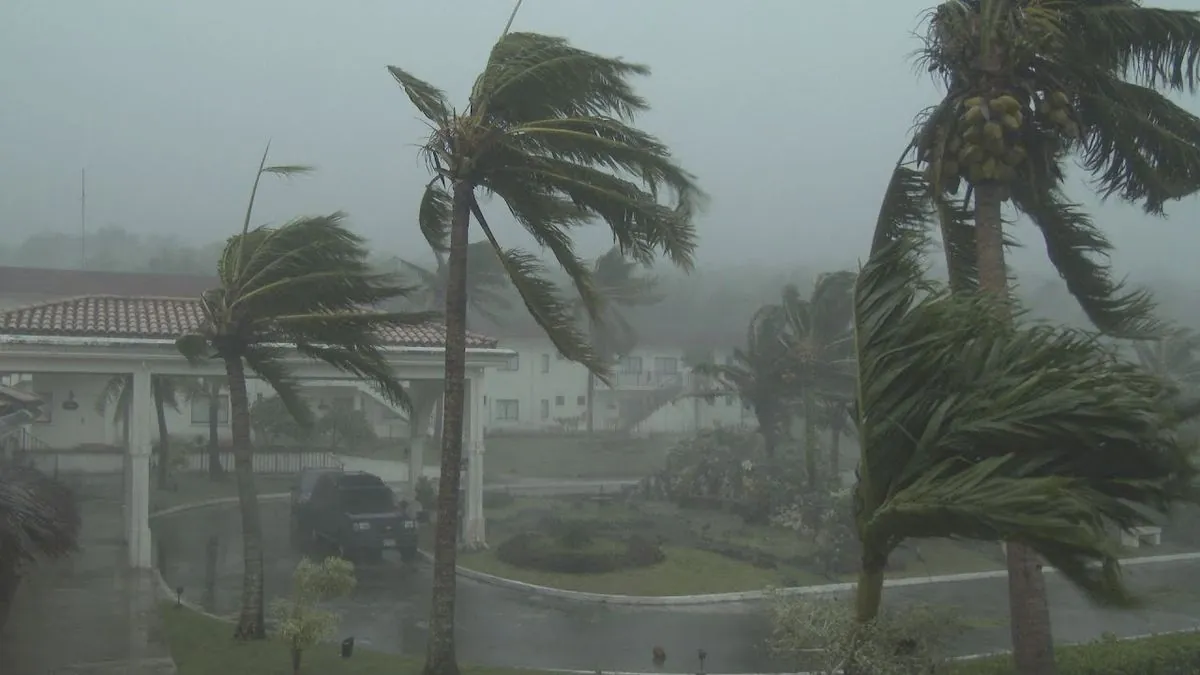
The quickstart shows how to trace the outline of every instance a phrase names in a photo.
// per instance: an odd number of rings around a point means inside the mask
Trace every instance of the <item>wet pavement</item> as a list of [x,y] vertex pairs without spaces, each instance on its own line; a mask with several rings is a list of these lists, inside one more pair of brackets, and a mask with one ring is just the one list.
[[[457,646],[463,662],[505,666],[596,670],[650,671],[652,647],[662,646],[668,655],[666,672],[696,672],[696,649],[707,650],[707,672],[769,672],[789,665],[773,663],[763,645],[770,629],[762,601],[681,607],[639,607],[577,602],[531,595],[459,578]],[[1057,643],[1089,641],[1108,631],[1122,637],[1200,627],[1200,561],[1145,564],[1127,567],[1126,575],[1149,602],[1145,609],[1124,612],[1096,609],[1054,575],[1048,575]],[[186,599],[221,615],[236,610],[240,585],[240,539],[236,509],[216,507],[165,516],[153,522],[160,566],[170,586],[183,586]],[[424,654],[431,574],[427,563],[409,567],[390,557],[381,562],[358,567],[359,585],[353,596],[335,605],[344,614],[340,632],[373,649],[415,655]],[[885,591],[885,603],[894,607],[917,602],[960,609],[968,630],[954,645],[960,655],[1009,649],[1006,581],[1002,578],[891,587]],[[266,538],[268,598],[286,592],[291,572],[300,556],[288,543],[287,504],[263,503]]]

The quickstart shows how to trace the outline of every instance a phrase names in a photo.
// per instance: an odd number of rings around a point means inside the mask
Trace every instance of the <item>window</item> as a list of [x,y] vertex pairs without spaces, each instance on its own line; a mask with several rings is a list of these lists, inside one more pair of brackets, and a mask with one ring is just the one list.
[[555,405],[558,406],[563,406],[565,403],[565,397],[560,395],[555,397]]
[[582,395],[577,397],[577,404],[578,406],[582,406],[586,405],[586,396]]
[[498,370],[505,371],[515,371],[519,370],[520,359],[519,354],[515,354]]
[[639,356],[625,356],[620,358],[619,362],[620,372],[626,374],[638,374],[642,373],[642,358]]
[[542,399],[540,402],[540,409],[541,419],[545,420],[549,419],[550,413],[550,403],[548,399]]
[[519,418],[519,401],[515,399],[495,399],[495,418],[498,420],[517,421]]
[[52,423],[52,413],[54,405],[54,396],[52,392],[37,392],[35,395],[43,401],[39,417],[36,420],[37,423]]
[[[210,423],[209,413],[210,409],[209,404],[209,397],[205,395],[200,395],[192,398],[191,405],[191,420],[192,424],[202,424],[206,425]],[[218,416],[217,423],[223,425],[229,423],[229,399],[227,395],[222,395],[218,397]]]
[[679,363],[677,357],[654,357],[654,369],[655,373],[673,374],[677,373]]
[[550,354],[541,354],[541,373],[545,374],[550,372]]

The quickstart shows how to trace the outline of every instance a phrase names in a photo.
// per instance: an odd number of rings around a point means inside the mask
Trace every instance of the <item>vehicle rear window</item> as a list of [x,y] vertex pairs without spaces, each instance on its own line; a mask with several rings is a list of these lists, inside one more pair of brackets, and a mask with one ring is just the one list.
[[394,510],[393,498],[390,490],[385,487],[366,487],[362,488],[342,488],[343,506],[347,513],[380,513]]

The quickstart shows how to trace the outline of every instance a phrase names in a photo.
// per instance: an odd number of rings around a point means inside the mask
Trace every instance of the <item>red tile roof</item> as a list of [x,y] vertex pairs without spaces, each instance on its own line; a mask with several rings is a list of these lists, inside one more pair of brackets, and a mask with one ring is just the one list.
[[[0,335],[61,336],[135,339],[173,339],[200,326],[203,316],[199,300],[190,298],[128,297],[109,295],[92,295],[33,305],[0,312]],[[389,328],[384,335],[385,343],[391,346],[440,347],[444,346],[445,330],[443,325],[431,323],[418,326]],[[496,346],[496,340],[479,334],[467,333],[467,346],[473,348],[490,348]]]

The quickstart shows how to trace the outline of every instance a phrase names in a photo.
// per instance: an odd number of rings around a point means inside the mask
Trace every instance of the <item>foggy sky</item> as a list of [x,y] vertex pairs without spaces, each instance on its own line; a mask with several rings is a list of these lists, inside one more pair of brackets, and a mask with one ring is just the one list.
[[[239,227],[254,169],[268,138],[274,162],[313,164],[316,174],[263,185],[256,222],[340,209],[380,247],[416,257],[424,247],[415,224],[417,199],[428,174],[415,153],[427,130],[384,66],[396,64],[443,88],[459,107],[511,10],[511,0],[256,0],[160,1],[140,0],[8,0],[0,4],[0,226],[11,244],[38,230],[78,231],[80,169],[87,167],[89,225],[118,225],[137,232],[173,233],[195,243],[223,238]],[[564,35],[579,47],[648,64],[654,73],[637,84],[655,109],[640,124],[665,139],[713,198],[699,224],[701,264],[732,265],[800,261],[844,267],[863,256],[885,181],[903,146],[915,113],[936,100],[937,88],[910,64],[922,12],[933,0],[842,0],[834,4],[791,0],[526,0],[513,29]],[[1191,277],[1193,252],[1200,243],[1200,197],[1172,207],[1168,221],[1144,216],[1138,208],[1107,204],[1094,215],[1117,244],[1121,270]],[[506,245],[530,245],[500,204],[486,205]],[[1016,256],[1020,267],[1047,267],[1027,225],[1016,232],[1030,247]],[[599,224],[578,237],[582,254],[594,255],[612,243]],[[1095,205],[1081,185],[1074,196]],[[1153,4],[1185,8],[1189,0]]]

